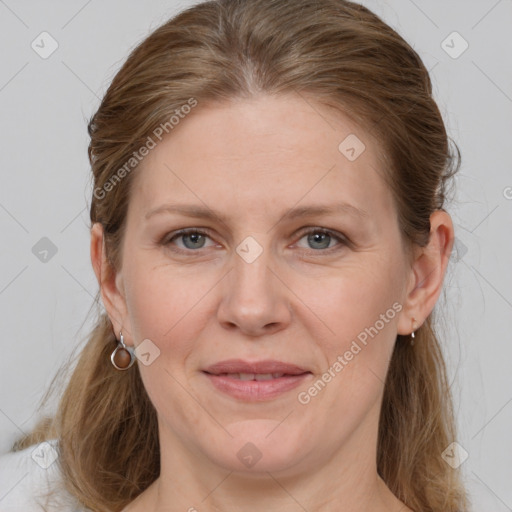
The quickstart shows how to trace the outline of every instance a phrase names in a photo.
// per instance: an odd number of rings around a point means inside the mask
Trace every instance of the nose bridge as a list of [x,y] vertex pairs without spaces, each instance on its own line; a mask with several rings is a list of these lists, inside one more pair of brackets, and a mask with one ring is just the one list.
[[270,246],[270,237],[258,236],[259,241],[253,236],[247,236],[236,248],[236,254],[233,255],[233,262],[234,266],[231,285],[233,292],[237,294],[239,300],[248,306],[252,304],[256,308],[258,303],[262,303],[273,299],[275,294],[272,281],[276,278],[270,270],[273,258]]
[[287,322],[289,312],[280,282],[275,275],[275,264],[273,255],[270,245],[271,236],[263,237],[248,236],[236,247],[233,256],[233,266],[229,276],[225,283],[222,303],[219,310],[219,320],[225,323],[234,324],[243,330],[256,334],[267,331],[270,325],[276,327]]

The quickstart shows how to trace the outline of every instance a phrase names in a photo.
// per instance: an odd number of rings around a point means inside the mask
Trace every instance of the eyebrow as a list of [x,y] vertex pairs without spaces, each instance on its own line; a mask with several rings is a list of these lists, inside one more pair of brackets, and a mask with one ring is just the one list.
[[[289,220],[306,217],[328,215],[345,214],[360,218],[364,220],[370,217],[368,212],[348,203],[342,202],[331,205],[322,205],[295,207],[284,212],[280,218],[282,220]],[[165,214],[179,214],[190,217],[204,219],[217,220],[226,223],[228,218],[220,212],[216,212],[206,207],[188,204],[165,204],[147,212],[144,217],[147,220],[156,215]]]

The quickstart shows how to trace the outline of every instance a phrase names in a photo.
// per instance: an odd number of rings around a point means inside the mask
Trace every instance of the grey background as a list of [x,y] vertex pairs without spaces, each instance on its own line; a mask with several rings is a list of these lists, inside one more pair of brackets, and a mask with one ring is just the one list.
[[[177,10],[194,2],[97,0],[48,1],[0,0],[0,43],[2,47],[0,74],[1,141],[0,164],[0,228],[2,237],[0,259],[0,300],[1,330],[0,453],[8,450],[12,442],[33,425],[37,404],[59,366],[65,362],[72,350],[80,348],[92,324],[88,316],[97,288],[89,257],[88,209],[91,188],[86,150],[88,142],[86,123],[129,50]],[[433,1],[408,0],[378,1],[363,1],[410,42],[430,69],[437,100],[450,133],[462,150],[463,164],[456,181],[457,195],[448,208],[455,223],[457,242],[446,280],[446,297],[438,305],[444,310],[443,337],[455,397],[459,436],[457,441],[470,455],[462,465],[476,510],[492,510],[496,512],[512,510],[512,403],[512,270],[512,82],[510,22],[512,18],[511,0]],[[42,31],[48,31],[60,46],[49,58],[43,60],[30,46]],[[451,58],[441,45],[454,30],[470,45],[458,58]],[[57,252],[42,262],[33,249],[43,236],[51,240]],[[453,53],[461,48],[460,41],[448,38]]]

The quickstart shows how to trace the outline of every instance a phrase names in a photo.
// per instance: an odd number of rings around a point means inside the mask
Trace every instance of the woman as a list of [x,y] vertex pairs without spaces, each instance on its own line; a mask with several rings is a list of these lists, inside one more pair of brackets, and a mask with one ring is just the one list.
[[[432,97],[431,82],[421,59],[397,33],[363,6],[341,0],[254,0],[250,2],[222,0],[197,4],[161,26],[134,50],[114,79],[89,126],[89,155],[95,180],[91,205],[91,258],[105,309],[78,361],[54,419],[43,424],[10,455],[10,464],[42,458],[50,476],[49,498],[97,511],[260,510],[453,512],[467,510],[466,496],[455,464],[447,464],[445,454],[456,438],[446,370],[433,324],[433,310],[441,291],[454,237],[450,216],[444,209],[446,183],[458,167],[458,152],[452,153],[441,115]],[[35,496],[39,482],[28,479],[25,493]]]

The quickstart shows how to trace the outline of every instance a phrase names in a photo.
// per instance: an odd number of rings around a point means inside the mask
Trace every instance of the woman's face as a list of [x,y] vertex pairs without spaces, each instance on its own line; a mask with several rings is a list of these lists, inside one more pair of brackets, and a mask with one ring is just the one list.
[[162,451],[236,471],[308,471],[330,459],[365,460],[374,465],[377,426],[385,376],[403,312],[402,303],[410,289],[411,273],[402,244],[392,194],[384,182],[376,145],[367,134],[339,113],[296,95],[266,96],[213,106],[200,105],[147,155],[136,172],[128,214],[121,267],[115,282],[121,295],[116,306],[126,342],[138,346],[139,366],[145,387],[158,413]]

